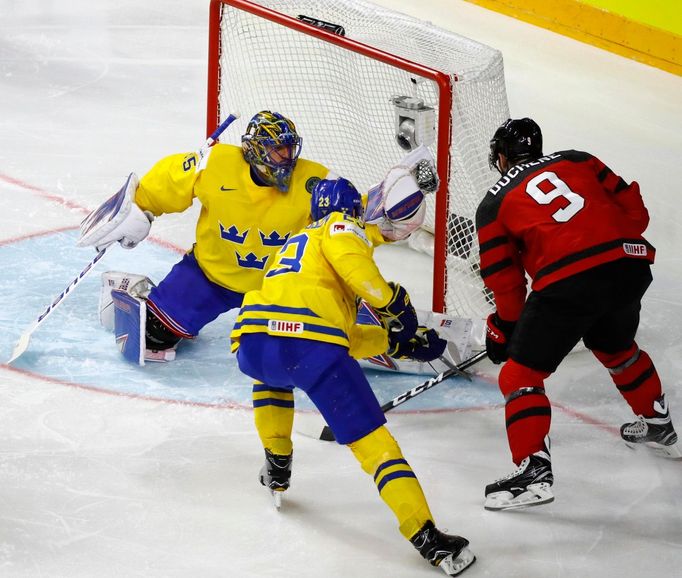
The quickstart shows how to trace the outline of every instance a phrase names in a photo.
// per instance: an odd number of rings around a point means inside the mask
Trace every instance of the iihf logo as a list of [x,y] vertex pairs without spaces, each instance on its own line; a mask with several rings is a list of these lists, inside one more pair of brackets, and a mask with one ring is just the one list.
[[629,243],[625,242],[623,245],[624,252],[629,255],[640,257],[647,257],[647,249],[646,245],[639,243]]
[[268,328],[269,332],[276,333],[282,333],[299,334],[303,333],[304,329],[304,324],[298,321],[294,321],[276,320],[272,319],[268,321]]
[[220,234],[221,238],[238,244],[244,244],[246,238],[248,234],[250,229],[246,229],[241,235],[235,225],[231,225],[227,230],[219,221],[220,230]]

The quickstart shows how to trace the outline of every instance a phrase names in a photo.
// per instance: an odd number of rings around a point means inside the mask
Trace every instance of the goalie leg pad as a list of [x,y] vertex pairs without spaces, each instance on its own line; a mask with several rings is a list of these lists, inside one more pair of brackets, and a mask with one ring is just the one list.
[[101,325],[108,331],[114,331],[114,306],[111,294],[112,290],[122,290],[135,297],[146,298],[154,284],[148,277],[139,274],[114,271],[108,271],[101,274],[101,288],[99,302],[99,317]]
[[147,322],[148,316],[153,315],[147,309],[147,301],[122,290],[114,289],[111,293],[114,309],[114,332],[117,345],[125,359],[141,366],[145,366],[145,361],[163,362],[175,360],[175,346],[179,340],[179,337],[174,344],[163,350],[147,349],[146,345],[147,339]]
[[122,290],[114,289],[111,293],[114,306],[114,331],[117,345],[126,360],[142,366],[145,364],[145,337],[146,315],[146,302],[142,299],[133,296]]

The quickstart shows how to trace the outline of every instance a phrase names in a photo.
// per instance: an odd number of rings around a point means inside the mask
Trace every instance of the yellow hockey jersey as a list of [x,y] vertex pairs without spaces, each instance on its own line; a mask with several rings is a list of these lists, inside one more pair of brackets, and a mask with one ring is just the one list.
[[[370,305],[378,307],[386,305],[392,296],[392,290],[379,271],[373,259],[374,240],[369,237],[362,222],[341,213],[332,213],[326,217],[309,225],[299,233],[289,238],[288,242],[274,258],[272,266],[265,276],[261,289],[247,293],[232,332],[233,350],[237,349],[240,336],[246,333],[265,332],[271,335],[318,340],[350,347],[350,354],[357,358],[370,356],[387,351],[387,334],[381,327],[356,324],[356,296],[365,299]],[[373,231],[369,234],[379,242],[381,235]]]
[[182,212],[191,206],[195,197],[202,203],[196,227],[196,239],[194,254],[203,272],[212,282],[242,294],[259,287],[274,255],[292,235],[309,223],[311,193],[316,182],[328,175],[329,170],[321,164],[299,158],[293,172],[288,192],[282,193],[275,187],[257,186],[250,177],[250,165],[244,161],[240,147],[226,144],[216,144],[209,150],[208,157],[203,159],[200,171],[196,166],[200,159],[196,153],[171,155],[159,161],[141,180],[134,200],[140,208],[157,216],[166,213]]

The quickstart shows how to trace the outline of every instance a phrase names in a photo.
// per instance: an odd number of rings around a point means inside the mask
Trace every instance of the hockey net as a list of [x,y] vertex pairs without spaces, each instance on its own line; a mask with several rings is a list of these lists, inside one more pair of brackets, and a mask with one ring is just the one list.
[[[382,180],[387,170],[406,156],[396,139],[403,119],[414,117],[417,133],[435,157],[441,186],[435,194],[427,196],[428,209],[424,229],[412,237],[410,245],[433,254],[433,310],[463,317],[485,317],[492,307],[481,282],[474,219],[477,203],[497,178],[487,164],[489,138],[508,115],[502,56],[498,50],[397,12],[359,0],[259,0],[258,4],[244,0],[211,0],[207,129],[209,133],[233,110],[245,115],[236,124],[243,130],[250,116],[263,109],[279,111],[294,120],[303,138],[303,156],[319,162],[352,181],[362,191]],[[405,105],[419,107],[420,117]],[[338,25],[334,31],[320,22]]]

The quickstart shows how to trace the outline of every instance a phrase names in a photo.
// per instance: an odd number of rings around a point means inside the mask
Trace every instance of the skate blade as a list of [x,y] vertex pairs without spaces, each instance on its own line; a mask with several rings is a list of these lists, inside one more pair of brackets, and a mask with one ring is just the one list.
[[484,509],[492,511],[496,511],[512,509],[517,509],[545,504],[554,501],[554,497],[549,484],[544,483],[532,484],[527,487],[526,491],[514,497],[510,492],[505,491],[493,493],[487,496],[484,505]]
[[678,460],[682,459],[682,451],[678,443],[666,446],[655,442],[635,443],[625,441],[626,445],[631,449],[637,451],[643,448],[647,451],[659,457],[662,457],[668,459]]
[[275,507],[278,512],[281,508],[282,502],[282,497],[283,491],[270,490],[271,495],[273,500],[273,503]]
[[468,547],[464,547],[454,558],[452,553],[442,560],[439,566],[447,576],[454,576],[459,574],[476,561],[476,557],[475,556]]

